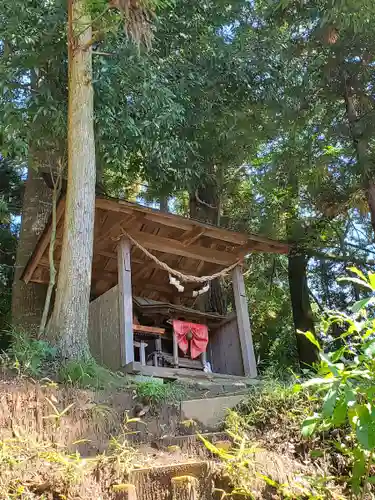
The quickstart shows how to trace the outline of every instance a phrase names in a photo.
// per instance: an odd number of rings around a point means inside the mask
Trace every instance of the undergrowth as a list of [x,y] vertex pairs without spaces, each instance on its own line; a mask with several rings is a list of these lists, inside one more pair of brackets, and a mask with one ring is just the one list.
[[116,388],[125,387],[128,383],[126,377],[120,373],[115,373],[100,365],[92,358],[87,359],[89,360],[71,361],[63,365],[59,368],[58,377],[59,382],[72,384],[82,388],[96,388],[94,389]]
[[83,388],[105,389],[106,388],[120,388],[128,385],[128,381],[124,375],[120,373],[114,373],[105,367],[100,365],[91,357],[86,360],[72,361],[66,363],[62,363],[57,354],[57,349],[44,340],[37,339],[30,336],[27,332],[22,330],[13,329],[8,332],[11,342],[9,349],[1,354],[0,359],[2,367],[14,371],[20,376],[28,376],[36,378],[47,377],[51,379],[57,379],[57,381],[66,384],[71,384]]
[[143,382],[139,382],[136,387],[136,392],[139,399],[141,399],[150,404],[156,404],[169,403],[174,404],[179,402],[186,396],[186,387],[177,382],[172,382],[162,383],[150,381],[145,381]]
[[20,375],[22,374],[37,377],[44,374],[50,363],[53,362],[57,352],[55,348],[45,341],[30,337],[25,330],[10,329],[7,333],[11,340],[9,349],[1,354],[1,364],[6,367],[16,371]]
[[0,442],[0,498],[8,500],[15,499],[25,500],[54,498],[58,499],[81,498],[95,498],[110,499],[114,498],[114,493],[123,482],[132,465],[135,455],[135,450],[129,446],[126,439],[112,438],[108,453],[87,459],[81,457],[79,453],[71,453],[64,447],[45,441],[34,440],[29,437],[20,437],[12,439],[5,439]]

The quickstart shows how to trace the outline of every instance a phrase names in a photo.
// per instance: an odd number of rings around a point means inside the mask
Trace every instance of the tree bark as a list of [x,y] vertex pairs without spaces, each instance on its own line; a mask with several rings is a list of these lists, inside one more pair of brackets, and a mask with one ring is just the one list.
[[[310,302],[306,271],[308,261],[305,255],[292,250],[289,255],[288,260],[288,274],[293,316],[294,323],[296,331],[300,331],[304,332],[311,331],[314,335],[314,324],[312,311]],[[318,359],[316,348],[304,335],[297,333],[296,338],[300,364],[303,366],[309,366]]]
[[88,319],[91,277],[95,207],[95,152],[93,118],[92,54],[90,43],[92,37],[91,20],[88,14],[85,0],[68,0],[68,52],[69,56],[68,119],[68,179],[62,250],[55,304],[49,328],[53,336],[58,339],[59,351],[63,359],[80,359],[89,356],[88,331]]
[[160,197],[160,211],[167,213],[169,212],[169,204],[168,206],[169,201],[169,197],[167,196],[164,196]]
[[[189,198],[190,217],[214,225],[219,225],[220,215],[220,207],[218,190],[216,184],[207,182],[204,186],[199,187],[194,193],[190,193]],[[222,288],[220,279],[216,279],[210,282],[210,288],[207,294],[201,295],[198,299],[197,305],[200,309],[218,313],[224,315],[227,311],[227,307],[226,298]]]
[[33,335],[38,331],[44,305],[46,293],[46,286],[44,285],[30,282],[27,286],[20,278],[24,269],[47,222],[51,209],[51,203],[52,195],[50,190],[37,170],[30,166],[28,172],[28,176],[25,185],[22,214],[20,235],[16,255],[15,272],[12,290],[12,323],[15,328],[21,328]]

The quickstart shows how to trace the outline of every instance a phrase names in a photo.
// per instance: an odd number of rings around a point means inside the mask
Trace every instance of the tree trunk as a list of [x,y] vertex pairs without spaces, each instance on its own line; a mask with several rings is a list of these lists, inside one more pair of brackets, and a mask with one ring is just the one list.
[[169,204],[168,206],[169,201],[169,197],[167,196],[163,196],[161,197],[160,198],[160,202],[159,207],[160,205],[160,211],[168,213],[169,211]]
[[[204,186],[198,188],[195,193],[190,193],[189,198],[190,216],[195,219],[217,226],[220,218],[219,199],[217,187],[215,184],[207,182]],[[207,294],[201,295],[198,299],[197,305],[200,309],[218,313],[224,315],[227,311],[227,307],[226,298],[221,285],[220,279],[216,279],[210,282],[210,288]]]
[[[296,331],[310,332],[315,333],[313,317],[311,308],[306,274],[307,262],[306,256],[293,250],[289,253],[288,264],[288,274],[293,316],[294,323]],[[309,366],[318,359],[316,347],[303,335],[297,333],[297,348],[301,365]]]
[[95,152],[93,118],[92,57],[90,44],[92,35],[91,20],[87,12],[85,0],[68,0],[68,11],[69,94],[68,107],[68,179],[62,250],[55,304],[49,328],[53,336],[58,338],[58,348],[63,359],[79,359],[89,356],[88,331],[88,319],[93,247],[93,238],[95,207]]
[[37,332],[41,318],[46,294],[46,286],[44,285],[30,282],[27,286],[20,278],[25,267],[47,222],[51,209],[51,201],[52,195],[50,190],[39,173],[31,167],[29,167],[27,179],[25,185],[20,235],[16,255],[15,272],[12,290],[12,324],[17,328],[22,328],[32,334]]

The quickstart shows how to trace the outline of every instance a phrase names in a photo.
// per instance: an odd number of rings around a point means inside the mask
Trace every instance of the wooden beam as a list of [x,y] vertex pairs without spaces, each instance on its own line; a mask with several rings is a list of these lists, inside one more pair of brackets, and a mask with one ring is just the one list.
[[165,334],[165,329],[163,328],[149,326],[145,326],[136,324],[133,324],[133,331],[136,332],[143,333],[147,333],[159,335]]
[[194,227],[198,226],[207,230],[208,236],[239,245],[246,243],[247,239],[247,235],[208,225],[197,221],[173,214],[158,211],[122,200],[113,200],[105,198],[96,198],[96,208],[129,214],[136,212],[143,213],[147,221],[148,220],[163,225],[185,230],[190,230]]
[[198,227],[205,229],[205,236],[211,238],[241,246],[254,242],[263,243],[265,249],[261,250],[261,244],[255,251],[267,251],[274,253],[288,253],[289,247],[287,243],[271,239],[261,235],[250,233],[241,233],[223,228],[207,224],[170,213],[166,213],[122,200],[118,200],[103,198],[96,198],[96,207],[106,210],[129,214],[136,212],[144,214],[145,219],[159,224],[188,231]]
[[131,243],[127,238],[123,237],[119,242],[118,247],[118,271],[119,295],[119,315],[121,362],[121,366],[124,366],[134,361],[133,334],[133,304],[132,297],[131,274]]
[[[51,235],[52,229],[52,220],[50,217],[50,220],[41,236],[29,261],[25,269],[21,278],[28,284],[31,279],[33,274],[40,260],[48,246],[50,242]],[[56,225],[58,224],[64,213],[65,205],[65,199],[60,199],[57,206],[56,213]]]
[[257,370],[252,337],[248,306],[244,282],[242,270],[242,266],[236,266],[233,271],[233,287],[236,311],[238,328],[242,353],[243,363],[245,375],[253,378],[257,377]]
[[139,231],[128,231],[130,236],[147,249],[174,255],[178,255],[200,261],[211,262],[220,265],[229,266],[235,262],[236,256],[230,253],[220,251],[204,247],[197,245],[193,245],[186,247],[178,240],[163,237]]
[[199,227],[194,227],[193,229],[186,231],[179,237],[179,241],[185,246],[188,246],[192,244],[198,240],[206,231],[206,229],[198,226]]

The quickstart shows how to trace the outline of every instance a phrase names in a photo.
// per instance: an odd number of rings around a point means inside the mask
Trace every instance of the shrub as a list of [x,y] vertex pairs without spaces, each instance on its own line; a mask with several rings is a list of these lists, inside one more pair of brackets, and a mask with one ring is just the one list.
[[56,355],[56,349],[51,346],[48,342],[30,337],[25,331],[13,329],[7,332],[11,339],[11,346],[2,357],[3,362],[9,367],[15,369],[20,373],[33,376],[39,376],[47,364],[53,361]]
[[[369,316],[366,309],[375,302],[375,297],[372,295],[354,304],[349,315],[343,312],[332,312],[323,323],[321,335],[327,347],[323,349],[321,342],[310,333],[305,334],[319,350],[320,360],[315,377],[296,387],[295,391],[301,391],[307,388],[315,393],[319,399],[319,409],[303,421],[302,432],[305,437],[317,436],[323,432],[334,436],[333,441],[338,451],[348,459],[351,466],[350,483],[353,494],[364,499],[370,487],[375,481],[373,473],[375,446],[375,319]],[[341,281],[352,281],[368,290],[375,291],[375,273],[370,273],[367,277],[360,271],[354,268],[349,269],[358,276],[354,278],[341,278]],[[327,335],[332,324],[338,324],[342,333],[338,338],[332,339]],[[332,349],[332,344],[339,345],[336,349]]]

